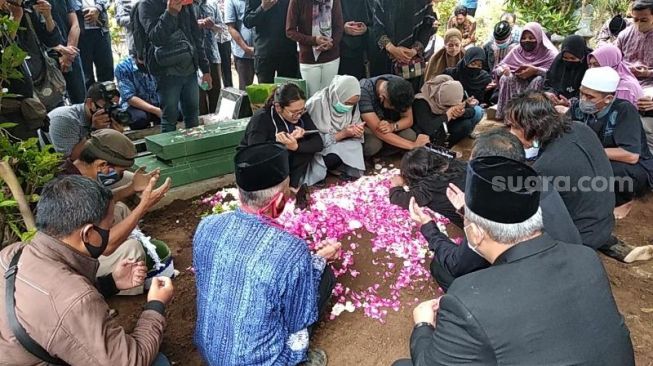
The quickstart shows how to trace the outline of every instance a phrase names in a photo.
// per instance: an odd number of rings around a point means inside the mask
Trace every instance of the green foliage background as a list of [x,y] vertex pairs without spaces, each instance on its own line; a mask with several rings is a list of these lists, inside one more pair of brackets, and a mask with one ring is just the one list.
[[[9,129],[16,125],[12,123],[0,123],[0,156],[3,161],[7,162],[14,172],[30,204],[35,204],[38,200],[37,192],[54,177],[56,170],[61,163],[61,156],[48,148],[42,150],[37,139],[33,138],[19,142],[10,135]],[[0,16],[0,43],[2,55],[0,59],[0,85],[5,85],[9,80],[24,78],[18,67],[26,60],[27,53],[14,42],[11,37],[19,28],[19,24],[12,20],[7,16]],[[19,212],[17,202],[12,195],[6,183],[0,179],[0,247],[17,240],[26,240],[34,233],[27,231]],[[2,106],[2,98],[11,96],[3,87],[0,91],[0,113]]]

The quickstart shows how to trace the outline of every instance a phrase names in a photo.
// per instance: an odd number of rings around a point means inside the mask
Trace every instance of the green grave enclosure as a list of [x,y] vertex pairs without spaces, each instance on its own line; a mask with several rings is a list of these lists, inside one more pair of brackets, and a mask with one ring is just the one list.
[[272,93],[272,92],[276,86],[275,84],[254,84],[246,87],[246,91],[253,107],[260,106],[264,105],[268,98]]
[[307,94],[308,96],[307,89],[307,85],[306,81],[302,79],[298,79],[281,77],[275,77],[273,82],[277,85],[290,82],[296,84],[301,89],[302,89],[306,96]]
[[160,185],[169,176],[172,180],[172,186],[175,187],[231,173],[233,172],[233,157],[242,138],[249,118],[237,120],[225,121],[216,124],[154,135],[145,138],[147,149],[153,154],[136,159],[134,170],[144,166],[149,171],[159,168],[161,173]]
[[250,85],[246,87],[246,91],[250,100],[250,102],[254,107],[258,106],[262,106],[267,100],[276,86],[284,83],[291,82],[299,86],[303,90],[306,95],[307,91],[307,85],[306,81],[302,79],[298,79],[281,77],[274,77],[274,84],[256,84]]

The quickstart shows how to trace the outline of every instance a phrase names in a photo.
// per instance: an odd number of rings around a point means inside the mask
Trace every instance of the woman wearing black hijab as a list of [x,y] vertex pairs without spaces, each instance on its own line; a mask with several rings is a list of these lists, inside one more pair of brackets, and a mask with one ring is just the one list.
[[445,74],[449,75],[461,83],[468,98],[474,97],[480,105],[487,102],[487,86],[491,83],[492,79],[491,75],[483,69],[483,64],[486,59],[485,51],[479,47],[470,47],[465,53],[463,59],[459,61],[456,67],[449,68],[444,71]]
[[547,96],[555,105],[569,106],[569,99],[578,97],[580,85],[585,72],[588,68],[587,56],[592,52],[592,49],[588,48],[583,37],[576,35],[571,35],[564,39],[561,47],[561,51],[554,60],[547,74],[544,87]]

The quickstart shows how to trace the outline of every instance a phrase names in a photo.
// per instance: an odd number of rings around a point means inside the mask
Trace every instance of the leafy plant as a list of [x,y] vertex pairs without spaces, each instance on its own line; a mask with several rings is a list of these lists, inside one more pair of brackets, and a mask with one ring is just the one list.
[[[34,203],[38,201],[37,192],[49,181],[54,177],[54,173],[61,162],[61,156],[50,149],[41,150],[37,139],[33,138],[21,141],[10,135],[9,130],[17,125],[13,123],[0,123],[0,180],[0,247],[4,244],[13,242],[17,239],[27,240],[35,233],[32,209]],[[3,14],[0,18],[0,42],[2,46],[0,62],[0,107],[3,98],[12,96],[4,87],[11,79],[20,79],[24,77],[19,68],[27,57],[27,53],[18,46],[13,37],[20,29],[19,24]]]
[[109,26],[112,48],[113,53],[114,57],[114,64],[126,57],[127,53],[126,44],[125,39],[126,35],[123,29],[117,22],[115,2],[107,10],[109,22]]
[[507,0],[506,3],[508,11],[517,13],[518,17],[522,19],[526,22],[538,22],[549,32],[563,36],[573,34],[578,28],[579,19],[575,11],[580,5],[576,1],[562,0]]
[[434,4],[434,10],[436,11],[440,25],[438,29],[438,34],[443,36],[447,29],[446,25],[450,17],[453,15],[454,9],[457,6],[458,2],[457,0],[441,0]]
[[[0,156],[3,156],[2,162],[7,164],[14,172],[26,199],[27,203],[31,206],[38,201],[39,197],[37,193],[45,184],[54,178],[54,174],[61,163],[61,155],[49,149],[41,150],[37,139],[33,138],[17,142],[13,142],[6,133],[1,133],[0,138]],[[17,199],[12,195],[6,182],[0,180],[0,214],[5,218],[4,222],[0,222],[0,238],[0,242],[12,241],[16,238],[24,240],[33,234],[33,230],[27,227],[19,210]]]

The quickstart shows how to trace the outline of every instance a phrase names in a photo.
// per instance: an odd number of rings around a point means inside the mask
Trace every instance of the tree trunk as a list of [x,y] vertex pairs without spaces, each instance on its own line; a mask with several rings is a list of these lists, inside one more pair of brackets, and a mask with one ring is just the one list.
[[19,183],[17,178],[11,166],[5,161],[0,161],[0,179],[4,180],[9,188],[14,199],[17,201],[20,212],[26,227],[28,231],[36,228],[34,217],[26,198],[23,190]]

